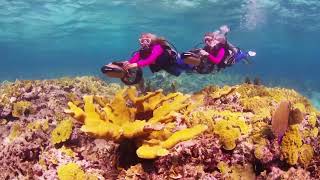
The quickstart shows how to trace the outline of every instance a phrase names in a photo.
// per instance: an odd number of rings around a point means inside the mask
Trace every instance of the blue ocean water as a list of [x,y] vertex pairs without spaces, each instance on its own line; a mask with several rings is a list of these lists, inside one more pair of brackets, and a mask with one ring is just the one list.
[[231,72],[247,76],[258,77],[267,84],[287,87],[295,89],[312,99],[315,105],[320,106],[320,81],[318,69],[320,65],[320,52],[317,45],[320,40],[320,0],[195,0],[137,0],[133,1],[117,0],[19,0],[0,0],[0,80],[31,79],[39,79],[65,76],[88,75],[100,75],[100,66],[112,60],[128,59],[133,51],[139,48],[137,39],[141,32],[152,32],[165,37],[175,44],[179,51],[186,51],[201,41],[203,34],[209,31],[213,31],[223,24],[230,26],[229,40],[243,49],[254,50],[258,53],[250,65],[238,65],[232,68]]

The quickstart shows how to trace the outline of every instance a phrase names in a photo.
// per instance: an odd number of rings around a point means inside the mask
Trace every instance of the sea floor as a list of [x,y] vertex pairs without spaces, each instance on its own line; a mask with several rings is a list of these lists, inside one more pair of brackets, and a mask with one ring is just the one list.
[[195,88],[194,93],[179,84],[196,86],[198,82],[184,79],[166,81],[162,78],[168,79],[166,74],[159,74],[145,81],[145,86],[125,87],[115,83],[108,83],[96,77],[80,77],[45,80],[29,80],[1,83],[0,88],[0,173],[0,179],[150,179],[319,179],[320,145],[318,133],[320,125],[320,114],[306,97],[291,89],[269,87],[260,84],[257,80],[254,84],[244,83],[226,86],[218,84],[234,80],[234,76],[215,76],[212,84],[213,79],[203,76],[201,80],[208,82],[208,86]]

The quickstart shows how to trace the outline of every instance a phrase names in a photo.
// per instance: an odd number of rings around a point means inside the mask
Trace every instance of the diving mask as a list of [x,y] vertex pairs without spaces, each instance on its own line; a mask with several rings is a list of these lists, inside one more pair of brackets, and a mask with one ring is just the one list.
[[140,38],[139,41],[141,45],[146,46],[150,45],[151,43],[151,38]]

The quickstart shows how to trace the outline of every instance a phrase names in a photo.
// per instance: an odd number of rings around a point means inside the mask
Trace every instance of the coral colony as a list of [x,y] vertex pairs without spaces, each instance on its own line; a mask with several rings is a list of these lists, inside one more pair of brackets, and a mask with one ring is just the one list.
[[320,179],[320,144],[318,136],[320,117],[320,113],[310,104],[309,100],[292,90],[279,88],[269,88],[256,83],[231,86],[209,86],[195,93],[169,92],[159,89],[147,92],[139,90],[135,87],[121,87],[115,84],[108,84],[97,78],[89,77],[55,79],[54,80],[5,82],[0,85],[0,129],[1,133],[0,156],[0,179],[59,179],[63,180],[86,179],[214,179]]

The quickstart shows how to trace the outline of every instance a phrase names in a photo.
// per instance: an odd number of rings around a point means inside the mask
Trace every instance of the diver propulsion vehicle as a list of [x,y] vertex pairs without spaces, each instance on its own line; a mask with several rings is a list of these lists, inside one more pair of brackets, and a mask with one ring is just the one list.
[[141,68],[134,68],[126,70],[123,68],[124,64],[123,62],[112,62],[112,63],[105,65],[101,68],[101,72],[107,76],[113,78],[119,78],[124,84],[128,85],[132,85],[136,84],[140,82],[143,76],[143,72]]
[[[230,52],[230,55],[224,59],[221,63],[217,64],[212,63],[206,56],[202,56],[200,53],[201,49],[199,48],[197,48],[181,54],[181,57],[184,61],[184,63],[194,66],[194,70],[200,74],[205,74],[214,73],[231,66],[234,64],[236,64],[235,57],[236,52]],[[247,64],[250,64],[250,61],[247,59],[240,60]],[[236,48],[235,51],[239,51],[240,49]]]
[[215,67],[216,66],[212,63],[205,57],[200,54],[200,50],[202,49],[194,49],[187,52],[185,52],[181,54],[181,57],[184,61],[184,63],[194,66],[194,70],[200,74],[206,74],[211,73],[214,71]]

